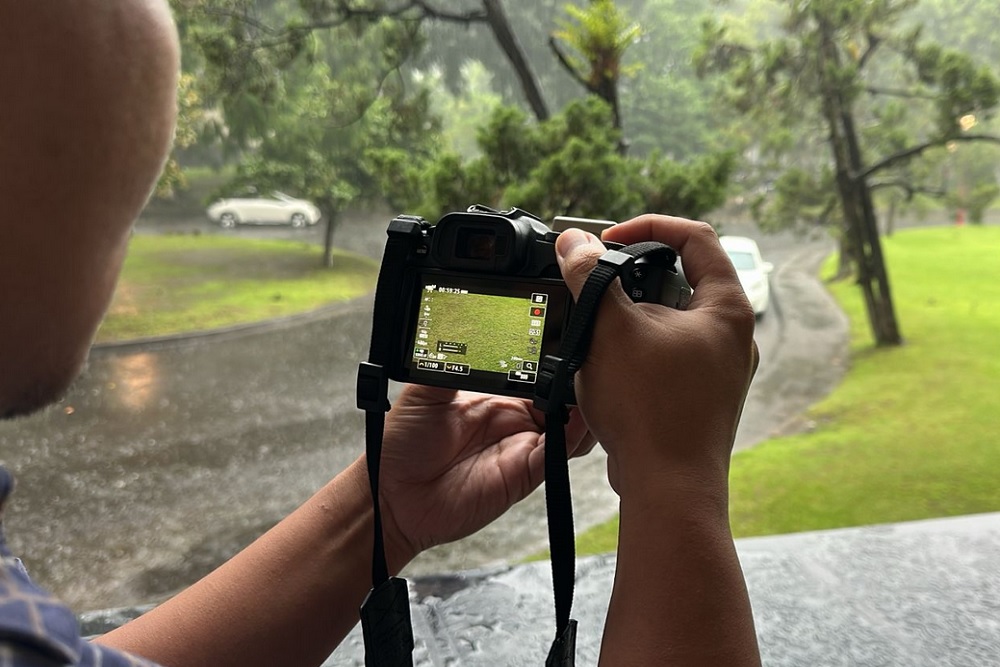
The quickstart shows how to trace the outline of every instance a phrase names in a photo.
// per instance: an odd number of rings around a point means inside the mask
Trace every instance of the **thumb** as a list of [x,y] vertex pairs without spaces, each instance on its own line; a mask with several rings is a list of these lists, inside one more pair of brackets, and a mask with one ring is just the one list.
[[592,234],[576,228],[571,228],[561,232],[555,243],[556,257],[562,275],[575,300],[579,298],[580,293],[591,271],[597,263],[598,258],[606,251],[606,247],[597,237]]

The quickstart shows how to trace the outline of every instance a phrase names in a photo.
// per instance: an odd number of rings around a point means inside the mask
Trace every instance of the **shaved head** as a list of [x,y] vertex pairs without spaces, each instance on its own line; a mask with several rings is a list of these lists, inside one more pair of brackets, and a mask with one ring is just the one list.
[[124,257],[130,229],[150,194],[169,150],[175,119],[179,53],[175,28],[165,2],[158,0],[81,0],[45,2],[0,1],[0,88],[5,94],[0,110],[0,405],[0,416],[22,415],[59,398],[82,368],[91,342],[111,298]]

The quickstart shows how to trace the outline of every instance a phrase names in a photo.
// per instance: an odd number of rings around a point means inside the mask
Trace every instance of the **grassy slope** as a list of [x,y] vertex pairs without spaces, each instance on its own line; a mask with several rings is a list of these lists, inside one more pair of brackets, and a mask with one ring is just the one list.
[[108,315],[98,334],[99,342],[214,328],[304,312],[328,303],[349,299],[366,293],[374,288],[378,267],[374,261],[337,251],[331,271],[320,267],[320,249],[305,243],[243,239],[206,235],[176,235],[172,236],[136,236],[132,239],[122,276]]
[[[859,292],[849,283],[830,287],[852,320],[852,366],[842,385],[810,412],[818,427],[809,433],[769,441],[734,456],[732,471],[731,519],[736,536],[760,535],[937,517],[1000,510],[1000,419],[1000,227],[945,227],[901,232],[884,241],[893,290],[906,345],[896,349],[873,349]],[[615,520],[580,536],[579,553],[597,553],[615,550],[617,525]]]

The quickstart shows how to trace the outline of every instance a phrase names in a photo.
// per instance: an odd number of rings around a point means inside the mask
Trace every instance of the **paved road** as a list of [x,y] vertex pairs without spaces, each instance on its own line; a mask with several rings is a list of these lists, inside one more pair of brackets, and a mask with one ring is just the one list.
[[[212,568],[278,520],[361,453],[363,422],[353,403],[356,363],[367,355],[370,301],[366,298],[315,315],[272,326],[183,341],[95,350],[86,373],[61,404],[35,417],[0,426],[0,458],[16,472],[20,486],[6,521],[13,549],[22,555],[38,580],[81,610],[156,601]],[[844,322],[813,277],[816,264],[828,248],[826,242],[785,237],[762,239],[764,252],[778,267],[774,276],[774,310],[762,319],[757,336],[764,360],[748,401],[737,445],[743,448],[790,426],[800,410],[829,389],[842,372]],[[542,494],[535,494],[493,527],[468,540],[423,554],[408,570],[409,575],[489,566],[533,553],[546,544]],[[577,524],[581,529],[612,516],[618,505],[604,478],[604,459],[597,453],[572,465]],[[383,225],[363,226],[361,219],[346,221],[337,243],[372,256],[381,251]],[[319,237],[315,231],[257,230],[259,235]]]

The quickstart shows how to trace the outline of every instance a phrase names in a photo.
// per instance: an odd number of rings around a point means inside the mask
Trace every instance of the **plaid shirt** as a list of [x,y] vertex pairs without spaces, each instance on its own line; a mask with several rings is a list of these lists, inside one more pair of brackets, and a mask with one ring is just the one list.
[[9,553],[4,536],[2,521],[3,507],[13,487],[13,477],[4,467],[0,465],[0,667],[53,667],[57,665],[70,665],[80,667],[156,667],[152,663],[82,639],[78,622],[73,612],[31,581],[20,560]]

